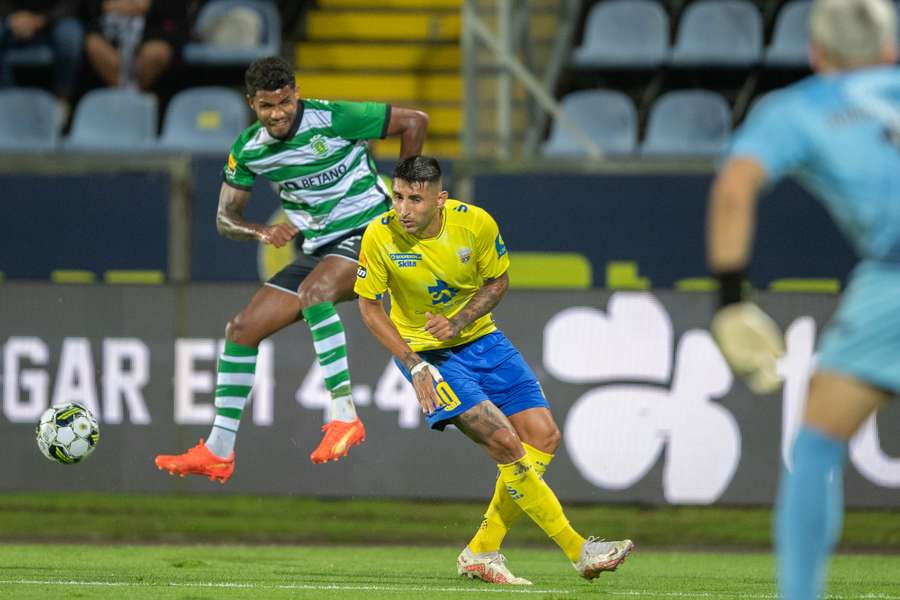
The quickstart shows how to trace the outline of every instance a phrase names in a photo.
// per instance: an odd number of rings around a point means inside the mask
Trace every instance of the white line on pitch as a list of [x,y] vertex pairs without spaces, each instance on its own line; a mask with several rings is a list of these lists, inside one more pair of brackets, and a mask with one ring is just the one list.
[[[515,587],[460,588],[455,587],[353,585],[331,584],[277,584],[265,585],[235,582],[149,582],[50,580],[19,579],[21,580],[0,580],[0,585],[29,585],[115,587],[175,587],[198,588],[304,590],[323,591],[376,591],[399,592],[498,593],[511,593],[528,594],[577,593],[585,590],[534,589]],[[737,591],[707,592],[665,592],[645,590],[607,590],[602,593],[612,596],[647,597],[648,596],[672,598],[736,598],[758,600],[773,600],[777,598],[775,594],[755,593],[749,594]],[[875,593],[843,595],[828,594],[825,600],[900,600],[900,596]]]
[[545,589],[531,589],[515,587],[490,587],[481,589],[452,587],[398,586],[322,584],[278,584],[264,585],[234,582],[118,582],[63,580],[23,580],[0,580],[0,585],[8,584],[17,585],[80,586],[107,587],[175,587],[198,588],[253,589],[305,590],[322,591],[377,591],[400,592],[500,593],[539,594],[557,594],[571,592],[571,590]]

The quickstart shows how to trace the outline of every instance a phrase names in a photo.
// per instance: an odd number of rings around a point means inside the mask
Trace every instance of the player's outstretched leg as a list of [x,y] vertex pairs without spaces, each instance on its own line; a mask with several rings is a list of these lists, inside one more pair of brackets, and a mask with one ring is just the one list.
[[340,318],[331,302],[323,302],[303,309],[303,315],[310,329],[318,361],[325,377],[325,385],[332,397],[332,403],[329,422],[322,427],[324,434],[322,441],[310,456],[310,460],[317,464],[338,460],[347,455],[351,447],[362,443],[365,439],[365,428],[356,413],[352,398],[344,328]]
[[157,467],[174,475],[201,475],[224,484],[231,476],[234,469],[234,447],[241,416],[254,382],[258,350],[254,347],[244,346],[226,339],[225,349],[219,359],[215,397],[216,414],[211,433],[204,445],[202,438],[198,445],[179,455],[158,455],[155,460]]
[[[457,573],[470,578],[479,578],[492,583],[508,583],[531,584],[528,580],[512,575],[505,563],[505,559],[499,551],[505,537],[514,522],[524,513],[511,497],[498,473],[493,496],[478,530],[457,559]],[[530,458],[538,476],[542,477],[554,455],[543,452],[523,442],[526,454]]]
[[[503,481],[498,472],[494,493],[480,526],[467,546],[473,553],[477,554],[498,551],[506,535],[514,522],[523,514],[522,510],[510,496]],[[554,456],[523,442],[522,445],[538,476],[542,477]]]
[[605,571],[614,571],[625,559],[635,547],[631,540],[613,541],[609,542],[592,538],[585,539],[571,527],[554,492],[537,474],[527,455],[514,462],[499,465],[501,477],[510,495],[523,511],[552,539],[560,546],[580,575],[590,581]]
[[782,598],[790,600],[815,600],[820,597],[825,579],[825,566],[828,556],[839,537],[843,512],[842,491],[843,480],[842,471],[847,455],[847,444],[805,425],[799,432],[792,449],[793,470],[783,474],[778,497],[776,519],[776,543],[779,567],[779,585]]

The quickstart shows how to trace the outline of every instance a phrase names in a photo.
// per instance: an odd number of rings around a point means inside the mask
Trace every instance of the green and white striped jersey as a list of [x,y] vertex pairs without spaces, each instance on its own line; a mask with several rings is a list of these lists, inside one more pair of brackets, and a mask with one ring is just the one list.
[[300,103],[296,120],[290,134],[284,140],[273,138],[259,121],[247,128],[233,144],[224,171],[225,181],[236,188],[251,189],[258,174],[278,185],[282,207],[288,218],[302,233],[305,238],[302,249],[307,254],[351,231],[365,227],[375,217],[390,209],[390,193],[380,179],[368,150],[366,140],[385,137],[389,123],[390,105],[370,102],[352,102],[303,99]]

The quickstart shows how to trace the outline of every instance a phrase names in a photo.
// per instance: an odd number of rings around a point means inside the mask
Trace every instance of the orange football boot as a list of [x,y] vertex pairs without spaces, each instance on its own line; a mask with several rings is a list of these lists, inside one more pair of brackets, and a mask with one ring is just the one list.
[[350,447],[357,445],[365,441],[365,428],[358,416],[353,422],[333,420],[322,426],[324,436],[320,444],[310,456],[311,463],[319,464],[338,460],[348,454]]
[[205,446],[203,438],[201,438],[198,444],[190,449],[185,453],[177,455],[158,455],[155,459],[155,463],[160,470],[167,470],[171,476],[177,474],[182,477],[189,474],[206,476],[212,481],[219,481],[222,485],[230,478],[234,470],[234,451],[226,460],[215,455]]

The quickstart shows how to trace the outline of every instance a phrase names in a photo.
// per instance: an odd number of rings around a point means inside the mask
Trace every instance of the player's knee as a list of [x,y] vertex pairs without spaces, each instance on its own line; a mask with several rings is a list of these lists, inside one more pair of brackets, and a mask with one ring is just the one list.
[[334,302],[333,295],[327,286],[319,284],[314,284],[310,285],[301,285],[297,293],[301,306],[301,310],[325,302]]
[[226,326],[226,338],[231,342],[247,346],[252,346],[258,343],[259,340],[254,339],[244,317],[240,313],[230,320]]
[[554,424],[542,433],[539,445],[534,446],[543,452],[550,454],[554,454],[558,447],[561,441],[561,434],[558,427]]
[[502,428],[493,432],[488,441],[488,447],[491,454],[496,460],[502,464],[513,462],[521,458],[524,453],[524,449],[518,436],[512,429]]

